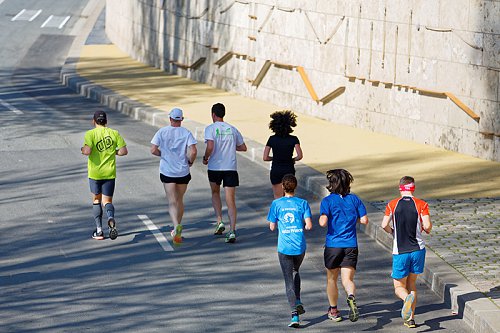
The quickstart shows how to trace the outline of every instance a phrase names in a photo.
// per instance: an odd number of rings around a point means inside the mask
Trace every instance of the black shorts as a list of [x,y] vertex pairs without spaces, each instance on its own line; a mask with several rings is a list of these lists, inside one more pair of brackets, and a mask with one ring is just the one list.
[[358,256],[358,248],[337,248],[325,247],[324,252],[324,264],[327,269],[333,269],[341,267],[353,267],[355,270],[356,268]]
[[101,180],[97,180],[89,178],[90,191],[95,195],[103,194],[104,195],[110,197],[112,197],[114,193],[115,185],[115,179]]
[[209,182],[215,183],[219,185],[223,184],[223,187],[234,187],[239,186],[239,179],[237,171],[233,170],[222,170],[224,171],[216,170],[208,170],[208,176]]
[[185,176],[181,177],[169,177],[164,175],[160,173],[160,179],[162,183],[167,183],[184,184],[188,184],[191,179],[191,175],[189,174]]
[[295,175],[295,169],[292,165],[291,167],[273,167],[270,172],[270,180],[273,185],[274,185],[282,183],[283,176],[287,174],[291,174]]

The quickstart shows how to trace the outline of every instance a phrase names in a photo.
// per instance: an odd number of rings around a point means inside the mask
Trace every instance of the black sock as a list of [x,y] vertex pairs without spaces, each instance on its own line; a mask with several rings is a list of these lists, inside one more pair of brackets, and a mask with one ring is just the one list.
[[337,309],[337,306],[331,306],[328,308],[333,309]]
[[355,296],[353,294],[349,294],[347,298],[350,299],[355,299]]

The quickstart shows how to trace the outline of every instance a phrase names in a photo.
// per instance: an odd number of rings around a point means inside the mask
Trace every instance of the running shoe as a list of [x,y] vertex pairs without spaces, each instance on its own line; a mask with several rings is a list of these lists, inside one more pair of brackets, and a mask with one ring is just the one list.
[[104,240],[104,235],[102,231],[98,233],[97,232],[97,228],[93,233],[92,238],[96,240]]
[[182,243],[182,237],[181,235],[183,227],[181,224],[179,224],[171,231],[171,235],[173,239],[174,244],[175,243],[178,244]]
[[305,313],[306,312],[303,304],[301,301],[302,300],[296,300],[296,310],[299,315],[301,315]]
[[417,326],[414,320],[415,319],[410,319],[406,321],[405,320],[404,324],[406,327],[411,328],[416,328]]
[[342,321],[342,317],[340,312],[338,309],[330,307],[328,311],[328,318],[334,321],[338,322]]
[[354,322],[358,320],[359,318],[359,310],[358,310],[354,296],[349,296],[346,300],[349,307],[349,320],[352,322]]
[[217,222],[216,227],[214,233],[214,235],[220,235],[224,232],[225,228],[224,223],[222,221],[218,221],[220,222]]
[[234,231],[231,231],[227,233],[226,236],[225,242],[228,243],[235,243],[236,239],[236,236]]
[[411,293],[406,296],[401,312],[401,316],[405,322],[409,320],[411,316],[412,312],[412,306],[414,302],[415,296]]
[[116,228],[116,222],[114,218],[110,218],[108,221],[109,233],[109,237],[111,240],[115,240],[118,236],[118,232]]
[[292,315],[290,325],[289,323],[288,327],[297,328],[300,326],[300,322],[299,317],[298,315]]

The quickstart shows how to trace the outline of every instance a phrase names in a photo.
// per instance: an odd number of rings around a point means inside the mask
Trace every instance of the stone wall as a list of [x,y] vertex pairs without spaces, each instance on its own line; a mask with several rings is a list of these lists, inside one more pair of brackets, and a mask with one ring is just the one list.
[[106,29],[108,36],[115,44],[134,58],[167,71],[244,95],[271,102],[282,107],[339,123],[384,133],[486,159],[500,161],[500,0],[290,0],[286,1],[254,0],[198,0],[107,0]]

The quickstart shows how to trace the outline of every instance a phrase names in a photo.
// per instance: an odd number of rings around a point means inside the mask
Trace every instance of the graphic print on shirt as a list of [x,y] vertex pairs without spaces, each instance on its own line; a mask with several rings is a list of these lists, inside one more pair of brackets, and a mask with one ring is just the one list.
[[229,140],[231,140],[233,135],[232,131],[230,127],[227,128],[221,131],[218,127],[216,130],[216,138],[222,141]]
[[282,219],[285,228],[279,231],[284,234],[297,233],[303,233],[303,228],[298,226],[298,225],[302,226],[302,223],[295,223],[296,219],[296,215],[300,214],[300,213],[297,208],[293,208],[289,207],[290,208],[282,208],[283,212]]
[[288,255],[298,255],[304,253],[306,249],[306,243],[304,233],[304,219],[311,217],[311,211],[307,202],[302,199],[294,197],[283,197],[273,201],[268,214],[267,220],[272,223],[277,223],[278,231],[278,244],[277,248],[278,252]]
[[295,219],[294,215],[291,213],[286,213],[283,218],[285,224],[286,223],[294,223]]
[[113,141],[111,137],[110,136],[106,136],[101,140],[97,142],[96,147],[100,152],[102,152],[107,149],[111,148],[113,145]]

